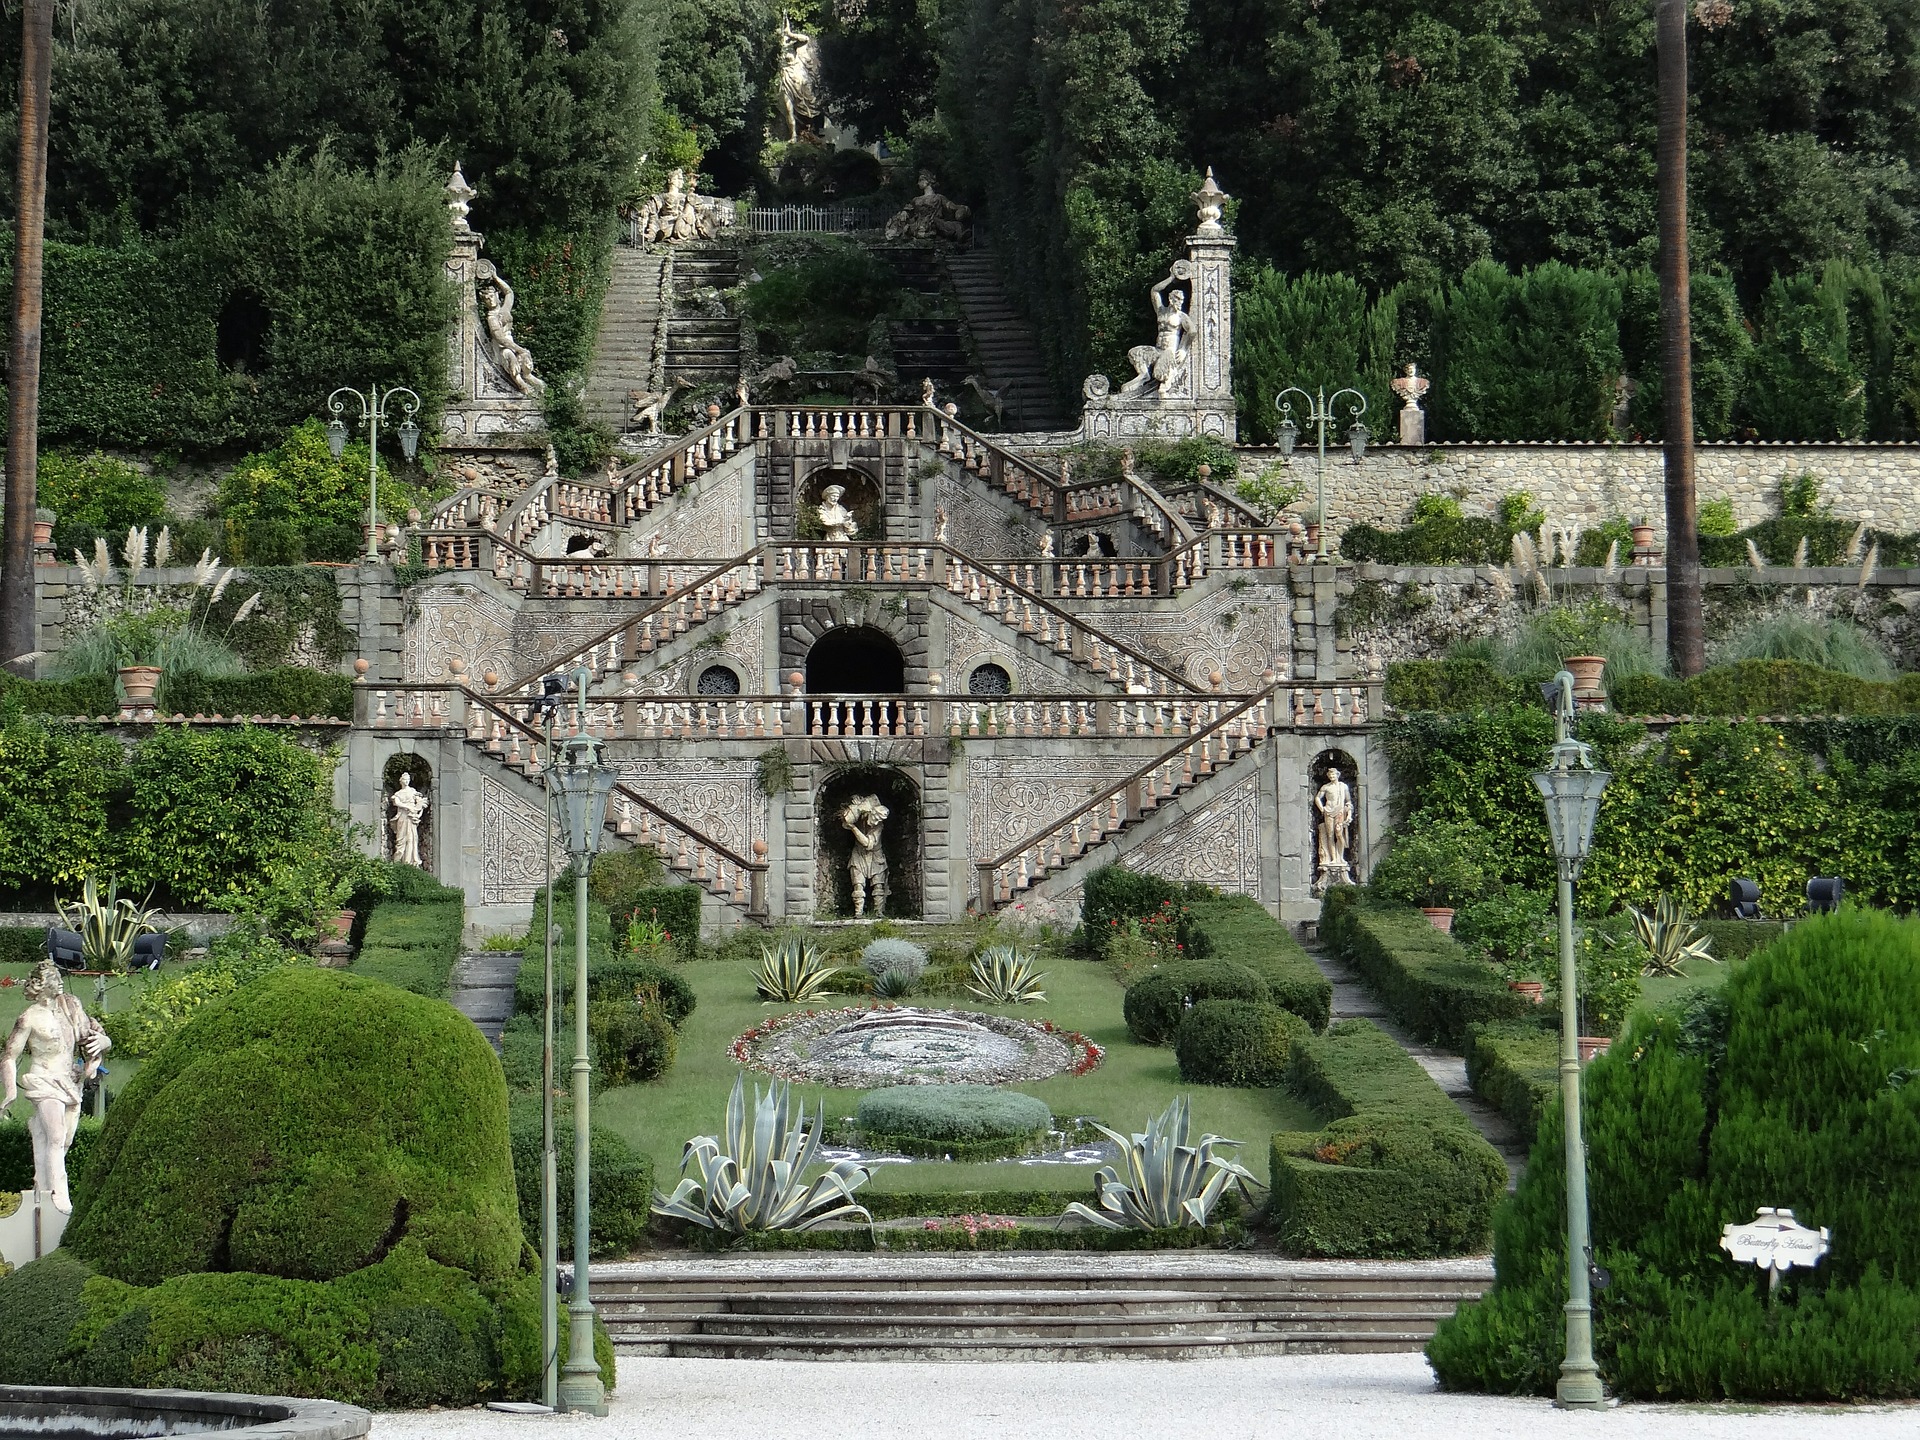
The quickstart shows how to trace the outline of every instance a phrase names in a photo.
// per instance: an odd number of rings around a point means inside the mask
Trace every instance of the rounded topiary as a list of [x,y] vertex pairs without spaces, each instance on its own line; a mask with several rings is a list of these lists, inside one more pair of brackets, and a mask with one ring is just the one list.
[[405,1239],[434,1260],[488,1280],[510,1274],[517,1264],[521,1238],[508,1145],[505,1088],[499,1063],[480,1031],[445,1003],[330,970],[291,968],[272,973],[200,1013],[150,1060],[117,1099],[77,1191],[65,1245],[105,1274],[142,1286],[195,1271],[230,1270],[321,1281],[368,1266]]
[[1197,1002],[1181,1021],[1175,1039],[1175,1052],[1182,1079],[1190,1083],[1244,1086],[1271,1086],[1282,1082],[1293,1047],[1313,1034],[1306,1021],[1276,1006],[1256,1001],[1210,999]]
[[1130,1034],[1141,1043],[1155,1045],[1170,1044],[1190,1005],[1206,999],[1227,999],[1269,1003],[1272,995],[1265,981],[1248,967],[1230,961],[1188,961],[1170,965],[1136,979],[1126,991],[1122,1009]]
[[924,948],[910,941],[894,938],[881,938],[870,942],[862,951],[861,960],[864,967],[876,978],[892,972],[904,972],[909,980],[918,981],[924,974],[928,965],[928,954]]
[[0,1278],[0,1385],[46,1384],[54,1381],[52,1366],[60,1355],[69,1333],[85,1313],[80,1291],[94,1271],[66,1249],[59,1249]]
[[983,1159],[989,1151],[1000,1153],[1019,1148],[1052,1128],[1051,1108],[1036,1097],[983,1085],[963,1084],[897,1085],[862,1096],[854,1118],[855,1127],[866,1141],[920,1153],[967,1153]]
[[676,1056],[678,1035],[666,1013],[658,1004],[645,1004],[629,1000],[591,1000],[588,1013],[589,1031],[600,1076],[607,1086],[620,1086],[656,1079],[671,1069]]

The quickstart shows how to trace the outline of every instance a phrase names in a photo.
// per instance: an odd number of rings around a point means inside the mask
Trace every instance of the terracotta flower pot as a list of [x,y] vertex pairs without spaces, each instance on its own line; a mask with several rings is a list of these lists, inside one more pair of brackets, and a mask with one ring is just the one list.
[[1576,692],[1600,690],[1603,670],[1607,662],[1605,656],[1574,656],[1563,658],[1563,664],[1573,674]]
[[1509,989],[1521,995],[1533,1004],[1543,1003],[1544,991],[1544,983],[1539,981],[1511,981],[1507,983]]
[[1589,1062],[1609,1049],[1612,1037],[1579,1036],[1577,1040],[1579,1058],[1582,1064]]
[[118,667],[119,679],[129,705],[140,706],[151,706],[163,671],[157,666],[133,665]]
[[1650,549],[1654,543],[1655,527],[1651,524],[1634,524],[1630,528],[1635,549]]
[[323,928],[328,932],[325,938],[343,942],[347,940],[357,912],[351,909],[342,909],[334,916],[322,921]]
[[1422,913],[1434,927],[1444,933],[1449,933],[1455,912],[1451,907],[1421,907]]

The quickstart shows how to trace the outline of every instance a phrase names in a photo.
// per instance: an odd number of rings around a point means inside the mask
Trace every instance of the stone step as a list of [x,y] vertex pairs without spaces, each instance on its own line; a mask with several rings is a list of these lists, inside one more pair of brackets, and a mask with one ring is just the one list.
[[1430,1335],[1411,1332],[1402,1335],[1333,1333],[1307,1338],[1197,1334],[1170,1336],[1061,1336],[1021,1339],[851,1337],[822,1342],[799,1337],[685,1335],[663,1341],[656,1347],[620,1347],[624,1353],[651,1353],[678,1358],[765,1359],[796,1361],[897,1361],[1042,1362],[1135,1359],[1194,1360],[1309,1353],[1387,1353],[1422,1349]]
[[716,1288],[667,1296],[638,1296],[595,1290],[603,1313],[635,1321],[708,1314],[724,1306],[730,1313],[872,1316],[909,1312],[955,1316],[1004,1313],[1011,1308],[1026,1314],[1229,1314],[1255,1311],[1281,1313],[1300,1318],[1335,1316],[1369,1317],[1451,1310],[1464,1296],[1478,1293],[1474,1287],[1382,1293],[1295,1293],[1269,1286],[1239,1291],[1142,1290],[1112,1291],[977,1290],[973,1291],[892,1290],[858,1291],[730,1292]]

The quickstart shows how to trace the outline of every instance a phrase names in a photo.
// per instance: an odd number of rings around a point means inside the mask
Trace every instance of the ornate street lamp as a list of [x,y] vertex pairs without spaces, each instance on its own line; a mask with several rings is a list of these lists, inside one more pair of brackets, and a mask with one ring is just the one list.
[[1317,430],[1317,485],[1318,556],[1323,560],[1328,556],[1328,531],[1325,500],[1325,474],[1328,428],[1335,420],[1335,405],[1343,397],[1352,397],[1347,411],[1351,423],[1346,432],[1346,438],[1356,464],[1363,460],[1369,432],[1360,419],[1367,409],[1366,397],[1358,390],[1350,387],[1337,390],[1330,396],[1321,388],[1311,395],[1299,387],[1288,387],[1275,396],[1275,404],[1282,416],[1278,439],[1283,457],[1291,457],[1299,434],[1287,395],[1298,395],[1306,404],[1305,422]]
[[1574,676],[1562,669],[1553,686],[1557,737],[1546,770],[1532,774],[1533,782],[1542,795],[1558,871],[1560,989],[1562,1034],[1559,1066],[1564,1117],[1569,1296],[1565,1309],[1565,1353],[1554,1399],[1558,1408],[1599,1409],[1606,1405],[1592,1350],[1589,1220],[1581,1116],[1577,1002],[1578,985],[1573,938],[1573,886],[1590,851],[1602,794],[1613,776],[1594,768],[1590,748],[1572,737]]
[[345,397],[350,396],[360,403],[359,421],[369,427],[369,509],[367,523],[367,562],[378,563],[378,547],[377,452],[379,428],[389,402],[396,396],[402,397],[403,417],[396,430],[404,457],[410,463],[415,459],[421,431],[414,418],[421,406],[420,397],[408,387],[392,387],[383,393],[375,383],[365,395],[351,387],[340,387],[328,397],[328,407],[332,415],[326,426],[328,445],[332,458],[340,459],[348,438]]
[[590,1214],[589,1172],[590,1144],[588,1029],[588,871],[601,842],[609,794],[617,777],[600,759],[599,742],[587,729],[586,697],[589,673],[583,666],[575,675],[578,688],[577,733],[565,739],[549,770],[564,842],[573,866],[575,886],[575,972],[573,988],[575,1043],[572,1077],[574,1144],[574,1198],[573,1281],[569,1302],[569,1354],[558,1385],[559,1409],[604,1416],[608,1410],[594,1352],[594,1311],[589,1288]]

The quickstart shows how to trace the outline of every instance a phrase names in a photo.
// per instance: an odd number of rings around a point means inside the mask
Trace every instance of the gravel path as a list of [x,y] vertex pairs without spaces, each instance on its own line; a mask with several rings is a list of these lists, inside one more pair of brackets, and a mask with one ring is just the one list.
[[377,1415],[371,1440],[499,1440],[518,1431],[535,1440],[577,1435],[603,1440],[641,1440],[694,1435],[763,1440],[1104,1440],[1139,1434],[1207,1440],[1269,1440],[1303,1433],[1321,1440],[1405,1440],[1425,1436],[1481,1440],[1552,1440],[1558,1436],[1671,1437],[1678,1440],[1871,1440],[1920,1434],[1920,1406],[1794,1407],[1625,1405],[1606,1413],[1558,1412],[1545,1400],[1441,1394],[1419,1354],[1279,1357],[1226,1361],[1047,1364],[810,1363],[622,1358],[619,1392],[604,1423],[581,1417],[515,1417],[479,1410]]

